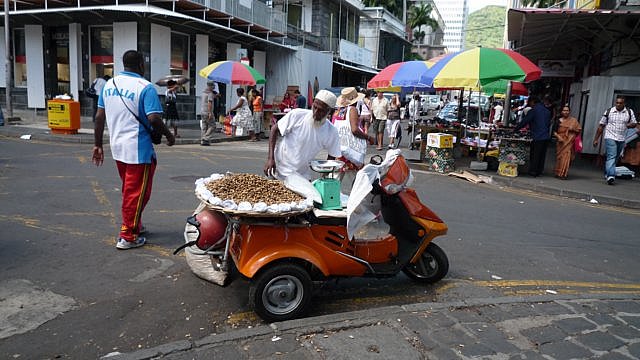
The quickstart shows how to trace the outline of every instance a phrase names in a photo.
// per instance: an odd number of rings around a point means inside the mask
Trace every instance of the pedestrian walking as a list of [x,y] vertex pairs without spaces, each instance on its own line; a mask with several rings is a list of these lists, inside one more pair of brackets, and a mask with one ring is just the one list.
[[599,122],[599,126],[593,141],[593,146],[596,148],[604,132],[604,141],[606,158],[604,169],[604,174],[607,184],[614,185],[616,173],[615,168],[619,157],[624,147],[627,129],[636,127],[637,123],[634,112],[630,109],[625,107],[625,98],[618,95],[615,101],[615,106],[609,109],[604,113]]
[[165,92],[165,103],[166,107],[165,116],[165,125],[173,129],[173,133],[176,138],[179,138],[178,132],[178,128],[177,124],[179,120],[176,101],[177,100],[176,91],[178,87],[176,80],[169,80],[167,83],[167,89]]
[[238,98],[238,100],[235,106],[229,109],[228,115],[230,115],[232,111],[236,111],[231,123],[232,125],[232,136],[238,136],[245,135],[245,131],[249,131],[250,141],[256,141],[255,136],[253,116],[249,107],[249,103],[247,99],[244,95],[244,89],[239,87],[236,91]]
[[101,77],[97,77],[86,91],[85,94],[90,97],[93,101],[93,107],[92,120],[95,121],[95,117],[97,112],[98,106],[98,99],[102,91],[105,84],[111,78],[108,74]]
[[399,130],[400,126],[400,110],[401,104],[398,95],[394,94],[392,97],[388,107],[387,118],[385,127],[389,138],[389,143],[388,148],[391,149],[396,148],[399,144],[399,138],[397,143],[396,141],[400,132]]
[[377,150],[383,150],[383,137],[386,125],[386,121],[388,117],[389,101],[383,96],[382,92],[378,92],[376,97],[372,101],[372,108],[373,126],[377,141]]
[[561,116],[558,120],[558,127],[554,134],[557,140],[555,173],[555,177],[563,180],[567,179],[569,167],[571,162],[575,157],[574,143],[577,137],[580,133],[582,129],[577,119],[571,116],[570,106],[566,105],[562,109]]
[[143,77],[145,67],[143,55],[135,50],[129,50],[123,54],[124,71],[106,82],[98,100],[98,109],[95,119],[94,146],[92,156],[93,163],[97,166],[101,166],[104,160],[103,145],[103,136],[105,121],[108,127],[112,157],[116,162],[118,172],[122,182],[122,203],[121,207],[122,221],[116,247],[123,250],[139,247],[145,244],[146,238],[140,235],[145,232],[142,223],[142,213],[151,196],[153,179],[157,163],[157,158],[152,141],[152,132],[159,131],[167,138],[167,145],[172,146],[176,139],[162,121],[162,106],[154,86]]
[[254,131],[256,135],[253,141],[259,141],[262,132],[263,120],[263,100],[261,95],[259,91],[255,89],[251,90],[253,100],[252,101],[252,106],[254,127]]
[[214,100],[217,94],[214,90],[215,83],[209,80],[201,96],[201,109],[200,113],[201,119],[201,146],[209,146],[212,139],[213,132],[215,131],[214,108]]

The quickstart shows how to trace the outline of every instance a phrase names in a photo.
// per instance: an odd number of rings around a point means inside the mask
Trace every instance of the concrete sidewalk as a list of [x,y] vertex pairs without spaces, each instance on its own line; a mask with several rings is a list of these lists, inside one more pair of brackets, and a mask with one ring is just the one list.
[[592,298],[588,299],[539,296],[524,298],[491,298],[452,303],[424,303],[401,306],[395,306],[288,321],[220,334],[193,341],[183,340],[127,354],[115,353],[104,357],[110,359],[169,359],[173,360],[226,358],[233,359],[492,359],[640,359],[640,304],[638,297],[626,296]]

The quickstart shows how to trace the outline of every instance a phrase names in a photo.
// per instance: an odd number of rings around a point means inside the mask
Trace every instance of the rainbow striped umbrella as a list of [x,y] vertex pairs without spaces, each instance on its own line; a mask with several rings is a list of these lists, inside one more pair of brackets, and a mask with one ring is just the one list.
[[406,61],[392,64],[384,68],[367,83],[367,87],[371,89],[387,88],[392,87],[404,87],[425,88],[430,86],[420,83],[420,76],[427,71],[429,67],[426,61]]
[[469,50],[448,54],[435,63],[428,71],[424,72],[420,78],[419,83],[430,85],[436,88],[452,88],[479,89],[488,84],[501,80],[509,80],[527,82],[540,78],[541,70],[527,58],[511,50],[505,49],[479,47]]
[[264,84],[266,81],[263,75],[250,66],[237,61],[226,60],[213,63],[205,67],[198,72],[200,76],[212,81],[237,85],[249,85]]

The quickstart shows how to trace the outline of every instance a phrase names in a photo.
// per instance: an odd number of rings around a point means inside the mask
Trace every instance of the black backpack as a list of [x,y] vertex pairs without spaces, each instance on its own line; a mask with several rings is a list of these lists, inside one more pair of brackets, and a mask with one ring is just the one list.
[[99,96],[96,91],[95,86],[96,81],[94,80],[89,88],[85,89],[85,95],[93,99],[97,99]]

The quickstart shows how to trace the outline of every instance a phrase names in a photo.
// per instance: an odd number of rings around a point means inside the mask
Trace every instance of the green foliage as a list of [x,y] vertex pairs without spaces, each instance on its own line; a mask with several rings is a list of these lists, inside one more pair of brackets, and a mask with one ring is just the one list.
[[465,48],[468,49],[479,46],[486,47],[494,47],[503,48],[503,43],[505,20],[505,7],[499,6],[487,6],[479,10],[470,14],[468,20],[465,35]]
[[382,7],[384,8],[400,19],[402,19],[403,4],[403,0],[363,0],[363,4],[368,7]]
[[545,8],[550,7],[554,5],[559,2],[556,0],[522,0],[522,7],[532,7]]

